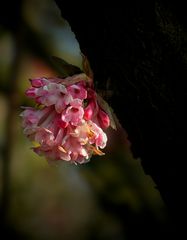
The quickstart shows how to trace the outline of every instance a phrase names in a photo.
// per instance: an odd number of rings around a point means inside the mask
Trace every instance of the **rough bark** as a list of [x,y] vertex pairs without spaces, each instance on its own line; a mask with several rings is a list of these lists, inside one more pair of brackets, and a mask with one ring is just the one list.
[[175,1],[174,3],[157,1],[126,1],[123,6],[108,5],[102,7],[92,3],[86,7],[80,4],[78,8],[74,6],[75,11],[69,6],[64,6],[61,1],[56,1],[61,10],[62,15],[69,23],[80,45],[81,50],[88,58],[94,73],[97,89],[108,90],[112,91],[112,95],[108,100],[121,123],[126,130],[132,145],[132,151],[135,157],[141,157],[143,166],[147,174],[151,175],[156,183],[170,213],[173,224],[170,228],[175,228],[179,219],[179,207],[182,203],[179,198],[180,194],[179,174],[182,169],[182,159],[180,156],[182,145],[182,140],[184,109],[184,83],[187,76],[187,50],[186,45],[187,41],[186,20],[183,5],[178,5]]

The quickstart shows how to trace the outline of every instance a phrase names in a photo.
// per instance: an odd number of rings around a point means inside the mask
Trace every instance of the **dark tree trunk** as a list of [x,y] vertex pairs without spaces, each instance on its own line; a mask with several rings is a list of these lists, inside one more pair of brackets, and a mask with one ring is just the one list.
[[[135,157],[141,157],[143,166],[146,173],[152,176],[165,202],[172,220],[170,228],[175,229],[179,220],[179,205],[183,205],[180,199],[181,194],[179,188],[178,174],[182,168],[182,159],[180,155],[182,147],[182,134],[184,125],[182,121],[184,112],[184,83],[187,78],[187,37],[187,22],[185,17],[184,6],[160,1],[126,1],[123,6],[108,6],[102,7],[95,4],[79,5],[79,8],[73,6],[65,7],[61,1],[56,1],[61,10],[62,15],[70,24],[80,45],[81,50],[88,58],[94,73],[95,80],[97,88],[105,90],[107,88],[113,92],[109,102],[120,121],[122,125],[126,130],[132,145],[132,151]],[[176,170],[178,165],[180,169]]]

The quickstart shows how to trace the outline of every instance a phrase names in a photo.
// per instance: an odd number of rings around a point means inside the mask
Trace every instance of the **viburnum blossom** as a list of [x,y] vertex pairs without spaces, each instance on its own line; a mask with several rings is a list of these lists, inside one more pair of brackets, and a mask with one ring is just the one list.
[[26,92],[26,96],[33,99],[37,105],[37,108],[27,107],[23,107],[24,111],[21,113],[22,121],[22,125],[24,129],[24,133],[29,139],[38,144],[33,149],[35,153],[42,155],[51,160],[63,160],[75,163],[84,163],[88,161],[93,154],[102,155],[104,154],[101,149],[105,148],[107,141],[107,134],[103,131],[110,126],[110,118],[108,114],[98,102],[97,94],[94,90],[92,80],[85,73],[81,73],[63,78],[44,78],[30,79],[31,87]]

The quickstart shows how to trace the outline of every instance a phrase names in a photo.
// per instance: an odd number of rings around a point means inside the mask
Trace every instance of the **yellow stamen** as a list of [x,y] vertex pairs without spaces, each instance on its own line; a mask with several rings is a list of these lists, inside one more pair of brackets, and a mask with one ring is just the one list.
[[32,143],[34,146],[35,147],[40,147],[41,145],[41,144],[35,141],[32,141]]
[[103,156],[101,155],[105,155],[104,151],[103,153],[100,149],[98,149],[94,146],[91,145],[89,146],[90,148],[93,152],[93,154]]
[[106,154],[99,149],[95,148],[94,149],[94,154],[102,156],[103,155],[104,155]]
[[89,130],[88,135],[89,138],[93,137],[95,133],[91,130]]
[[58,146],[58,148],[61,152],[66,153],[68,152],[61,146]]

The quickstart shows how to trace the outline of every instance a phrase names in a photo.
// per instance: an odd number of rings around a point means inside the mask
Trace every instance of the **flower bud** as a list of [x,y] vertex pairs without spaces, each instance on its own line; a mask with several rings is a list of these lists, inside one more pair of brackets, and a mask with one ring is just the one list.
[[29,97],[34,98],[36,95],[36,89],[34,88],[30,88],[28,89],[27,89],[25,93],[27,97]]
[[98,115],[98,117],[101,128],[105,128],[104,129],[109,127],[110,125],[110,119],[107,113],[106,113],[102,110],[100,108]]
[[93,100],[91,101],[90,102],[84,110],[84,119],[88,121],[89,120],[93,117],[95,107],[95,103]]
[[30,80],[32,87],[34,87],[38,88],[44,86],[43,80],[41,78],[37,78],[35,79],[30,79]]

